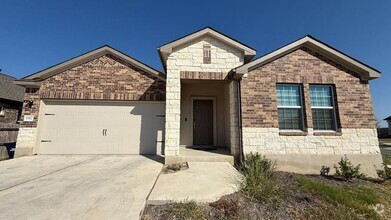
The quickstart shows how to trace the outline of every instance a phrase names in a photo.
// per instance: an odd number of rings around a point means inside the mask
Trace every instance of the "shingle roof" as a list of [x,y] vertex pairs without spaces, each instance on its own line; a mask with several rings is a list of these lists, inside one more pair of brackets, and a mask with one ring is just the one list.
[[16,78],[0,73],[0,99],[5,99],[15,101],[23,102],[24,98],[25,88],[17,85],[13,84],[13,82]]

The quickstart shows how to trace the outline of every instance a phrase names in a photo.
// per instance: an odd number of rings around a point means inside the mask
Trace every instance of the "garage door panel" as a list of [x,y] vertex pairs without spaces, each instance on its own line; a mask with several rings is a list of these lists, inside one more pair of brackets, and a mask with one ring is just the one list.
[[102,103],[64,102],[48,102],[46,105],[46,110],[41,128],[41,143],[39,149],[39,154],[152,154],[161,153],[161,142],[163,138],[162,134],[164,129],[164,114],[165,108],[164,103]]

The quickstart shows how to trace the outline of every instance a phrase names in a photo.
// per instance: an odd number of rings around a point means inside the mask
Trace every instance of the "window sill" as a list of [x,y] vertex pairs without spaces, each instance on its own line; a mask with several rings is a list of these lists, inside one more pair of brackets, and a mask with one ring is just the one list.
[[307,136],[308,134],[308,132],[302,131],[280,131],[279,134],[281,136]]
[[337,131],[314,131],[313,135],[316,136],[342,136],[342,133]]

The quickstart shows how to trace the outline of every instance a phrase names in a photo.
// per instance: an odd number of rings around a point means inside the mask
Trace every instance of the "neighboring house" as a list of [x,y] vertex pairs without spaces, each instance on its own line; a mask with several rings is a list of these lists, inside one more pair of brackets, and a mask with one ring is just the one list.
[[383,120],[386,120],[388,124],[388,136],[391,136],[391,116],[388,117]]
[[167,163],[188,160],[182,153],[183,146],[220,146],[226,148],[236,159],[250,152],[258,152],[276,160],[280,169],[305,173],[317,173],[322,165],[331,166],[346,154],[354,163],[361,163],[364,171],[369,172],[382,162],[378,144],[369,88],[369,80],[380,77],[380,72],[319,41],[310,36],[306,36],[272,52],[253,60],[256,53],[254,49],[211,28],[207,27],[166,44],[158,48],[158,53],[164,68],[164,74],[108,46],[104,46],[16,81],[27,88],[25,99],[33,105],[24,107],[23,114],[27,120],[22,122],[17,147],[17,155],[46,154],[163,154]]
[[18,131],[18,127],[17,122],[20,116],[22,109],[24,94],[24,88],[20,86],[12,84],[16,78],[0,73],[0,160],[8,158],[9,155],[5,146],[6,145],[17,142],[16,141]]

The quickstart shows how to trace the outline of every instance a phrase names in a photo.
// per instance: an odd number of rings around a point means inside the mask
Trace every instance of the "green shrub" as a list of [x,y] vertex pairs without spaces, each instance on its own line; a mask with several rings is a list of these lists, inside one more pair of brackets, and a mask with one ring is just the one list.
[[391,159],[387,158],[384,158],[383,161],[383,165],[382,169],[378,169],[376,170],[377,172],[378,177],[383,179],[386,180],[391,180],[391,168],[390,168],[386,165],[391,165]]
[[334,166],[335,170],[335,176],[339,178],[342,178],[346,180],[350,180],[354,178],[364,178],[365,176],[364,174],[360,172],[360,164],[356,166],[353,165],[348,159],[345,154],[345,157],[341,159],[338,163],[339,166]]
[[278,189],[277,176],[275,170],[275,164],[264,156],[257,153],[251,153],[245,156],[245,160],[240,164],[239,170],[243,176],[240,185],[241,191],[251,199],[254,199],[258,201],[270,202],[274,202],[277,198],[278,193]]

